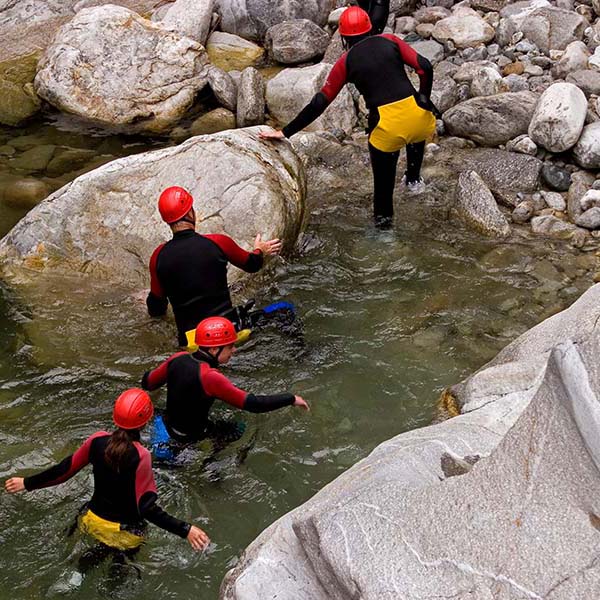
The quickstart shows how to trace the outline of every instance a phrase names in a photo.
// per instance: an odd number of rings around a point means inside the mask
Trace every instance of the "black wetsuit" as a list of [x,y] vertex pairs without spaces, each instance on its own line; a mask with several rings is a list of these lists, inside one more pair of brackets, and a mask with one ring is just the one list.
[[186,332],[196,327],[200,321],[207,317],[224,314],[233,307],[227,283],[227,264],[230,263],[250,273],[257,272],[263,265],[263,255],[259,249],[251,253],[242,249],[228,236],[219,234],[201,235],[189,229],[175,233],[172,240],[158,247],[154,252],[150,261],[151,289],[147,299],[148,312],[152,316],[165,315],[169,301],[173,308],[178,331],[179,346],[187,346]]
[[215,400],[219,399],[234,407],[255,413],[268,412],[294,404],[295,396],[290,393],[257,396],[246,392],[236,387],[223,375],[217,369],[217,360],[200,349],[197,353],[180,352],[173,355],[156,368],[145,373],[142,379],[142,388],[152,391],[167,383],[167,408],[164,420],[169,435],[178,442],[187,443],[198,441],[206,436],[209,425],[209,412]]
[[78,450],[58,464],[42,472],[24,479],[25,489],[33,490],[56,485],[69,479],[88,464],[93,464],[94,492],[88,506],[89,510],[103,519],[121,524],[125,528],[140,534],[145,519],[162,528],[183,538],[187,537],[191,525],[169,515],[157,503],[157,493],[151,465],[151,454],[138,441],[132,444],[126,456],[124,468],[117,473],[107,464],[104,455],[110,437],[109,433],[101,431],[91,435]]
[[[374,214],[376,219],[391,219],[393,212],[393,194],[399,150],[389,151],[378,148],[372,142],[372,135],[379,125],[381,108],[412,97],[422,112],[434,109],[429,99],[433,81],[433,69],[429,61],[400,39],[390,34],[363,37],[354,43],[349,51],[343,54],[333,67],[323,87],[291,122],[283,128],[284,136],[290,137],[307,126],[322,114],[347,82],[353,83],[364,98],[369,112],[369,145],[374,181]],[[407,135],[407,168],[406,179],[408,183],[419,180],[425,142],[421,139],[413,144]],[[416,92],[405,71],[405,64],[416,70],[420,80],[420,90]],[[398,139],[403,139],[400,131]]]
[[390,0],[358,0],[358,5],[369,14],[373,29],[371,33],[378,34],[382,33],[387,24],[389,13]]

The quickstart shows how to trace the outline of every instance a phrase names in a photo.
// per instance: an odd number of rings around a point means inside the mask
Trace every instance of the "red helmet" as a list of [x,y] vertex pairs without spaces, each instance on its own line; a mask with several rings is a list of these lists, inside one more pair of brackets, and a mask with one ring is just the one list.
[[177,186],[166,188],[160,195],[158,205],[159,211],[163,220],[169,224],[179,221],[189,212],[193,205],[193,197],[184,189]]
[[148,394],[140,388],[133,388],[125,391],[116,400],[113,411],[113,419],[115,424],[120,428],[130,430],[140,428],[150,420],[153,414],[153,407],[152,402]]
[[362,35],[367,33],[373,28],[368,13],[358,6],[351,6],[343,12],[339,20],[339,31],[341,36],[348,37]]
[[200,322],[196,329],[195,338],[195,343],[200,347],[208,348],[209,347],[220,347],[235,343],[237,339],[237,334],[234,326],[232,322],[226,318],[217,316],[207,318]]

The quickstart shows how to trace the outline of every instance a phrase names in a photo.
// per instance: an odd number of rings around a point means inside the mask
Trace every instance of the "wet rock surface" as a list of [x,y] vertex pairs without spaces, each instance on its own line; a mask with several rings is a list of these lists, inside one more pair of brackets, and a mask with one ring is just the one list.
[[[4,282],[38,284],[46,277],[56,276],[65,277],[80,276],[84,286],[86,278],[109,282],[135,290],[147,286],[147,260],[154,248],[170,235],[168,228],[161,220],[156,210],[156,200],[161,190],[172,184],[173,176],[203,202],[195,208],[202,217],[201,231],[226,232],[248,248],[256,232],[261,231],[266,236],[283,238],[288,249],[292,247],[303,225],[305,184],[300,162],[287,143],[274,146],[259,142],[256,130],[226,132],[193,138],[179,146],[123,158],[79,178],[56,192],[30,212],[0,243],[1,275]],[[239,278],[241,271],[233,274],[233,280]]]

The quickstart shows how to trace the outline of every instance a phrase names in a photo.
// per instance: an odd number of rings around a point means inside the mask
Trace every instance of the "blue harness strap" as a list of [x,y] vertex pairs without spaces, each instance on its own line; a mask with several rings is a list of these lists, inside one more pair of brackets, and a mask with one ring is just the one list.
[[280,301],[271,304],[263,308],[262,310],[265,314],[269,314],[281,310],[288,310],[295,314],[295,307],[292,303],[284,301]]

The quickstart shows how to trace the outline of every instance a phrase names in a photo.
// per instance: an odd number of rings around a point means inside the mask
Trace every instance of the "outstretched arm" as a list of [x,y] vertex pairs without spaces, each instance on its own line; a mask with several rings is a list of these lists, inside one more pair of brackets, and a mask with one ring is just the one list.
[[261,132],[259,136],[263,139],[279,139],[284,137],[288,138],[308,126],[322,114],[339,93],[346,82],[346,54],[345,52],[335,64],[329,74],[324,86],[289,124],[284,127],[281,131]]
[[171,361],[180,356],[185,355],[188,353],[184,351],[174,354],[154,369],[145,372],[142,378],[141,385],[142,389],[149,391],[152,391],[157,389],[166,383],[168,374],[168,367]]
[[284,407],[293,405],[302,407],[308,410],[308,406],[303,399],[290,393],[275,394],[269,395],[258,395],[250,394],[236,387],[223,375],[214,369],[207,369],[202,375],[203,387],[208,395],[215,397],[235,407],[254,413],[260,413],[273,411]]

